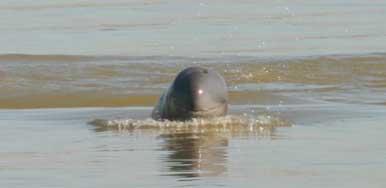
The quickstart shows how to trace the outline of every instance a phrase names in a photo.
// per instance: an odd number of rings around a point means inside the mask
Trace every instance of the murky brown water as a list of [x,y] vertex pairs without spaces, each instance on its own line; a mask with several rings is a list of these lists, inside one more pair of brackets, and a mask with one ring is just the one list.
[[[257,184],[272,187],[287,185],[295,187],[300,184],[312,187],[332,186],[355,187],[361,186],[384,187],[383,175],[386,170],[384,137],[386,76],[385,54],[369,54],[367,55],[307,57],[298,58],[264,59],[249,57],[199,58],[167,57],[75,57],[7,55],[1,58],[1,82],[0,112],[1,138],[0,169],[1,185],[7,187],[22,187],[27,184],[33,187],[104,186],[129,187],[189,186],[253,187]],[[218,70],[228,82],[231,102],[229,116],[219,118],[186,122],[159,122],[149,119],[152,105],[180,69],[194,65],[206,66]]]
[[79,56],[42,56],[8,55],[0,56],[1,66],[1,78],[0,84],[2,91],[0,98],[0,108],[69,107],[96,106],[150,106],[154,104],[158,96],[168,85],[177,73],[182,69],[189,66],[203,66],[213,68],[222,74],[228,83],[231,100],[232,104],[281,103],[291,103],[300,100],[318,100],[322,103],[328,101],[336,101],[341,103],[384,104],[385,100],[386,76],[386,54],[371,54],[367,55],[346,56],[342,55],[298,58],[264,59],[249,57],[199,58],[169,57],[117,57],[113,56],[103,57]]
[[[385,22],[386,2],[344,1],[202,1],[126,1],[122,0],[102,1],[16,1],[2,0],[0,7],[0,187],[225,187],[385,187],[386,159],[385,120],[386,110],[386,26]],[[217,70],[227,80],[230,99],[230,111],[228,116],[211,119],[197,119],[187,122],[159,122],[149,119],[153,104],[178,72],[187,66],[204,66]]]

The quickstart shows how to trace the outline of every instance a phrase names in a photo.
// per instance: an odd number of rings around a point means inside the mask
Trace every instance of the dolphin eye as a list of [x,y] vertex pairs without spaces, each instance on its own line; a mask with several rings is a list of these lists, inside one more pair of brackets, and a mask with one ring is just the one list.
[[205,92],[201,89],[200,89],[197,91],[199,95],[201,95]]

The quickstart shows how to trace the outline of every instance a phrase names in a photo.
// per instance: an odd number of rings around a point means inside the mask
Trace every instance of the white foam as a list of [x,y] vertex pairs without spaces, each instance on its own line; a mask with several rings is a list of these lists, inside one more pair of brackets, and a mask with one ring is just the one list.
[[111,128],[121,130],[128,129],[126,130],[147,129],[169,129],[178,130],[201,131],[213,130],[217,131],[224,130],[233,131],[237,130],[241,131],[263,131],[270,128],[281,126],[290,126],[289,122],[278,117],[270,115],[263,115],[252,117],[246,115],[240,116],[229,115],[222,117],[218,117],[206,119],[192,119],[188,121],[168,121],[170,120],[157,121],[149,118],[140,120],[141,119],[119,119],[111,120],[97,119],[88,123],[100,127]]

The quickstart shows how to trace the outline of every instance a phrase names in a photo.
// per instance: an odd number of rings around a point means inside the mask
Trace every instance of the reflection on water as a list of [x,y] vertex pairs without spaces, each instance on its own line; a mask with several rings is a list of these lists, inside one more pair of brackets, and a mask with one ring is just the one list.
[[[285,114],[280,114],[296,124],[290,128],[283,128],[274,120],[263,120],[272,114],[261,117],[253,116],[259,122],[254,125],[236,123],[237,118],[231,121],[217,119],[218,124],[213,120],[184,122],[159,122],[158,127],[148,125],[149,120],[136,120],[137,127],[114,124],[85,125],[86,120],[96,118],[133,117],[146,117],[152,109],[132,108],[72,109],[0,110],[0,149],[0,187],[17,187],[28,184],[31,188],[38,187],[193,187],[253,187],[257,184],[266,187],[296,187],[300,184],[310,187],[333,187],[337,184],[347,187],[383,187],[386,167],[384,158],[386,149],[384,144],[385,122],[385,107],[372,105],[295,105],[281,107]],[[370,182],[378,186],[366,186]],[[250,109],[241,108],[245,113]],[[233,105],[232,114],[235,109]]]
[[159,137],[163,139],[162,149],[169,151],[168,156],[164,160],[169,172],[167,175],[178,176],[188,178],[192,178],[202,176],[217,176],[223,174],[226,170],[226,162],[228,139],[224,136],[211,133],[177,133],[173,134],[163,134]]
[[166,152],[161,158],[162,167],[161,176],[176,176],[180,181],[194,180],[201,177],[206,177],[223,176],[227,169],[228,143],[231,138],[245,138],[254,137],[275,138],[275,128],[279,126],[291,126],[288,122],[272,115],[252,117],[229,115],[228,116],[209,119],[194,119],[186,122],[174,121],[157,121],[149,119],[140,120],[132,119],[110,120],[95,120],[89,123],[95,126],[94,130],[97,132],[109,131],[121,134],[130,133],[128,134],[154,135],[161,141],[160,146],[160,150]]

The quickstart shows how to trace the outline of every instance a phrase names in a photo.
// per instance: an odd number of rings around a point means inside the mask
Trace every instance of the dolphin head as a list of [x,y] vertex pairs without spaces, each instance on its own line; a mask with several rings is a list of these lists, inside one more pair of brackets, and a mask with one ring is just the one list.
[[173,82],[169,91],[168,100],[171,104],[170,109],[170,119],[188,119],[198,117],[211,117],[225,115],[227,111],[227,104],[228,100],[227,87],[225,81],[222,76],[213,70],[201,67],[189,67],[179,73]]

